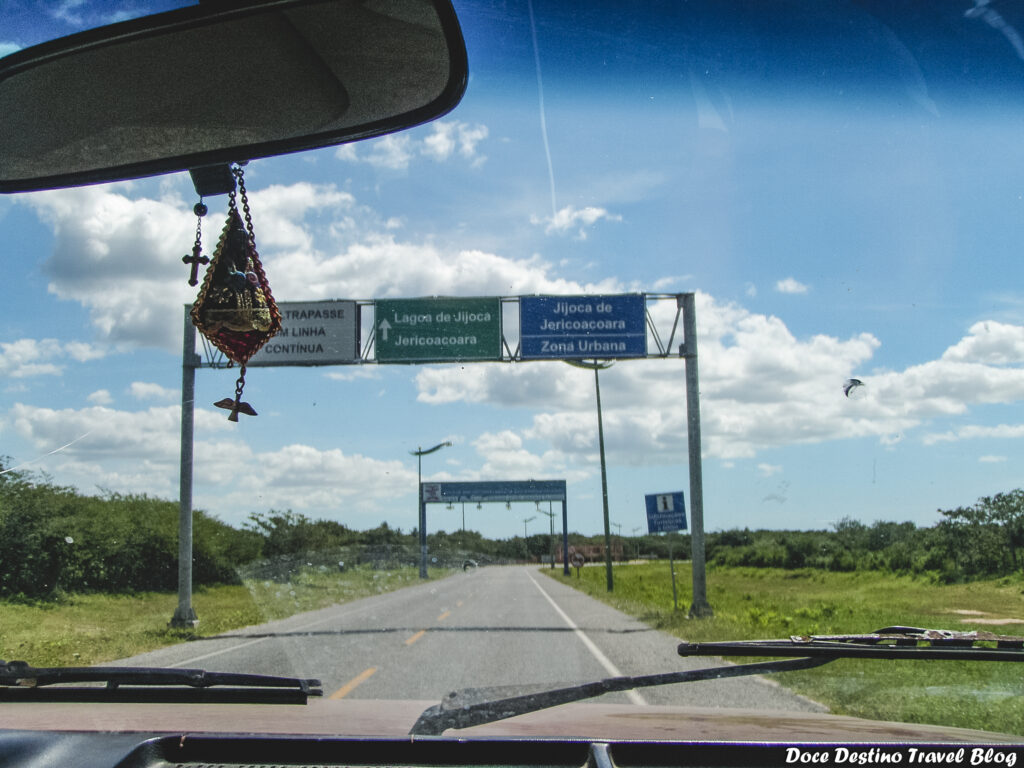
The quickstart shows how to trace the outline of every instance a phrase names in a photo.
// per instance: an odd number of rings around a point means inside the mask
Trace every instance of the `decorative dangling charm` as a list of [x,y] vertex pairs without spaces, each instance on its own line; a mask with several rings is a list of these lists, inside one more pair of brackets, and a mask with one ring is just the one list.
[[212,260],[208,268],[198,297],[191,310],[191,318],[197,329],[232,362],[241,366],[240,375],[236,383],[235,396],[216,402],[216,406],[230,410],[229,420],[237,422],[239,413],[255,416],[256,412],[248,403],[241,401],[247,362],[281,327],[281,316],[274,300],[256,250],[253,227],[241,168],[234,168],[245,217],[244,223],[237,207],[234,190],[229,193],[229,214]]
[[238,422],[238,414],[242,413],[247,415],[256,416],[257,414],[250,404],[240,400],[245,381],[246,366],[242,364],[239,377],[236,383],[235,398],[225,398],[213,404],[214,405],[231,411],[228,421]]
[[196,232],[194,244],[191,257],[187,255],[182,257],[182,261],[187,265],[191,265],[191,271],[188,285],[195,287],[198,283],[198,268],[200,264],[205,265],[209,263],[209,258],[201,255],[202,251],[201,238],[201,219],[208,211],[207,206],[201,200],[195,205],[193,210],[197,218]]

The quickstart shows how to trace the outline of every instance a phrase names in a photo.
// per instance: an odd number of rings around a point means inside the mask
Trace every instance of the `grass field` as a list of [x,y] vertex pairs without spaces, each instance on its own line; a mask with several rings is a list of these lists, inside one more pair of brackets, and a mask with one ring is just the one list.
[[[674,611],[668,562],[614,566],[614,592],[607,593],[605,568],[589,566],[565,578],[560,571],[541,571],[641,619],[645,623],[692,642],[786,637],[797,634],[865,632],[893,625],[964,630],[979,629],[1020,636],[1024,630],[1024,614],[1024,580],[1019,577],[957,585],[939,585],[926,580],[873,572],[835,573],[812,570],[791,571],[747,568],[710,568],[707,575],[708,601],[716,614],[711,619],[691,620],[685,615],[691,600],[690,563],[676,563],[679,611]],[[987,729],[1024,736],[1024,664],[989,662],[901,661],[894,662],[844,659],[817,669],[775,675],[784,686],[829,706],[833,712],[869,718]]]
[[[196,631],[171,630],[167,625],[177,606],[177,595],[168,593],[143,593],[131,595],[84,594],[67,596],[58,601],[27,604],[0,602],[0,660],[24,660],[36,666],[83,666],[126,657],[196,637],[216,635],[226,631],[393,590],[419,582],[417,567],[392,570],[353,569],[341,574],[316,568],[303,568],[286,581],[246,580],[243,585],[197,588],[192,604],[200,621]],[[432,579],[448,575],[448,570],[430,569]]]

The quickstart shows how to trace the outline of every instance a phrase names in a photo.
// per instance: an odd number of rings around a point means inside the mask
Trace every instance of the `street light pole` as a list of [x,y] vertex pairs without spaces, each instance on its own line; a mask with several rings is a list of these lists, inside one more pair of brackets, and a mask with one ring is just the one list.
[[420,563],[420,579],[427,579],[427,549],[425,504],[422,489],[422,456],[433,453],[444,447],[452,447],[452,442],[446,441],[425,450],[418,446],[417,451],[410,451],[411,455],[417,456],[418,462],[418,496]]
[[545,512],[540,507],[540,502],[536,503],[538,513],[545,515],[549,518],[550,526],[549,544],[551,563],[551,568],[554,569],[554,563],[555,559],[554,554],[554,521],[555,513],[551,509],[551,503],[549,500],[549,510]]
[[524,550],[527,556],[527,559],[529,559],[529,552],[527,540],[528,533],[527,532],[527,526],[528,522],[535,520],[537,516],[531,516],[531,517],[523,519],[524,527]]
[[613,580],[610,525],[608,501],[606,465],[599,378],[599,371],[611,367],[613,362],[600,362],[596,359],[591,363],[567,360],[566,362],[577,367],[594,370],[598,425],[602,491],[605,547],[606,581],[607,591],[613,592]]

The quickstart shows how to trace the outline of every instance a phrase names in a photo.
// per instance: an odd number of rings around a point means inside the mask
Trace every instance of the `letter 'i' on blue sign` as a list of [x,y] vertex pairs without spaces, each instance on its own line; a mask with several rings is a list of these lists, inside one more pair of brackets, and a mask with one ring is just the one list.
[[674,532],[687,529],[687,524],[685,510],[684,493],[676,492],[657,494],[647,494],[645,498],[649,533]]

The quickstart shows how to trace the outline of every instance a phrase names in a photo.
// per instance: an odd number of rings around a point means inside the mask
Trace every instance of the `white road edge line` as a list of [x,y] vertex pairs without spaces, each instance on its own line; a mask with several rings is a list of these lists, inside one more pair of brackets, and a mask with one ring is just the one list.
[[[606,671],[613,677],[623,677],[623,673],[613,664],[593,642],[575,623],[528,572],[527,577],[541,593]],[[626,692],[627,696],[633,704],[643,706],[648,704],[644,698],[634,689]]]

